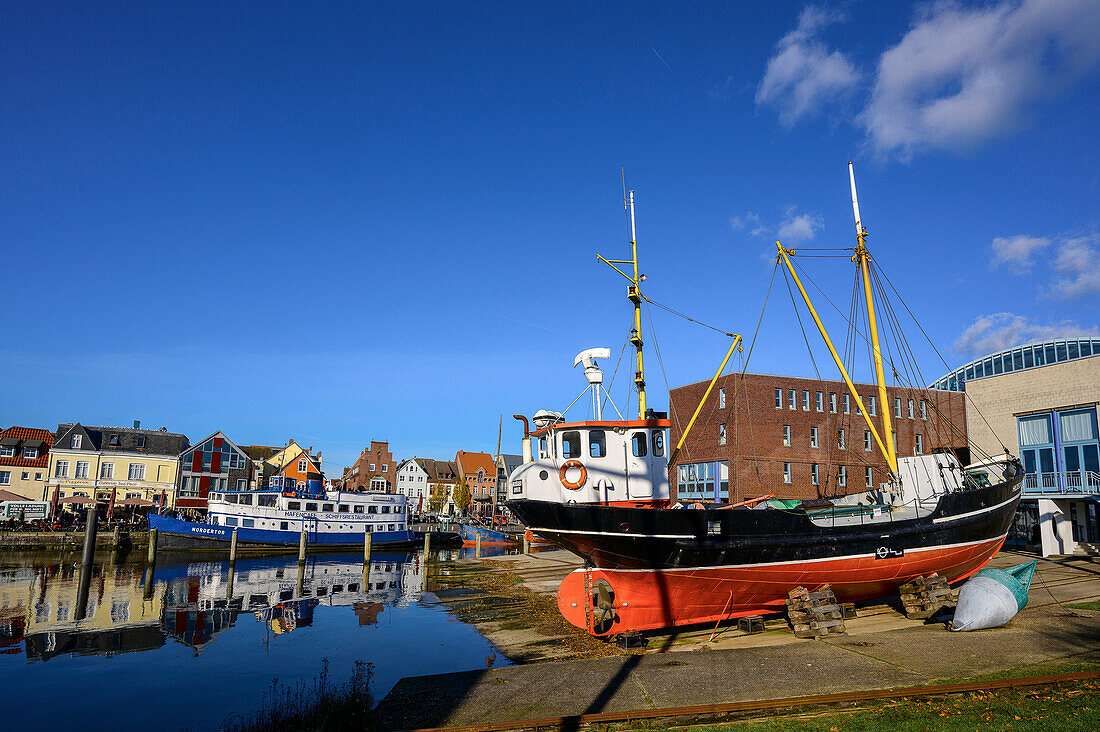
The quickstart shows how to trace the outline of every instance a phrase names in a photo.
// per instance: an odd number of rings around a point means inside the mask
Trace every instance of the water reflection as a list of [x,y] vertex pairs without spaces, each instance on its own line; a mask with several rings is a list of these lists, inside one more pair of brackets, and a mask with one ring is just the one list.
[[[361,553],[311,556],[300,570],[296,557],[238,559],[231,571],[227,561],[203,561],[190,557],[161,556],[149,582],[143,578],[144,562],[107,559],[81,574],[78,557],[38,554],[0,556],[0,684],[10,698],[37,701],[9,706],[4,715],[8,726],[61,727],[66,720],[81,719],[81,728],[98,729],[145,726],[169,704],[173,705],[172,728],[214,728],[229,715],[253,710],[276,677],[281,684],[311,683],[327,658],[334,680],[348,676],[359,659],[375,665],[373,691],[379,699],[403,676],[477,669],[509,662],[472,627],[461,622],[426,589],[428,568],[421,554],[374,553],[365,574]],[[87,716],[103,688],[126,688],[127,704],[113,706],[110,714]],[[204,704],[175,705],[174,699],[200,699]],[[210,683],[231,675],[233,684]]]

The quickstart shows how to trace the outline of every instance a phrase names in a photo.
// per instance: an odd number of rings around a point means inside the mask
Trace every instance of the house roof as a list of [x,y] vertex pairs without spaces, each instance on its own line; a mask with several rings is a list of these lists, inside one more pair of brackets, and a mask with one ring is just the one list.
[[430,481],[439,482],[457,481],[458,477],[458,469],[456,464],[451,461],[445,461],[423,458],[415,458],[415,460],[428,475]]
[[[106,426],[86,427],[78,423],[73,424],[63,423],[58,425],[54,444],[57,449],[78,449],[82,451],[124,452],[129,453],[176,457],[186,450],[190,445],[188,438],[181,433],[171,433],[164,430],[149,430]],[[81,434],[82,439],[80,448],[69,448],[70,439],[73,434]]]
[[219,437],[232,448],[240,453],[247,455],[242,448],[238,446],[224,434],[221,430],[218,430],[200,440],[195,444],[184,450],[180,457],[192,452],[200,447],[208,440]]
[[0,490],[0,502],[13,500],[16,501],[27,501],[28,499],[24,497],[6,490]]
[[470,452],[459,450],[455,461],[460,467],[465,474],[473,474],[482,469],[488,475],[495,475],[496,471],[496,466],[492,456],[486,453]]
[[274,456],[285,448],[277,447],[257,445],[238,446],[248,457],[255,461],[264,461]]
[[[43,468],[47,466],[49,461],[48,452],[54,441],[54,435],[47,429],[13,426],[0,432],[0,442],[6,446],[17,448],[14,455],[10,457],[0,457],[0,465],[33,468]],[[39,447],[38,457],[31,459],[22,457],[21,447]]]
[[523,459],[522,455],[510,454],[500,454],[499,459],[503,465],[505,470],[509,474],[519,467],[523,463]]

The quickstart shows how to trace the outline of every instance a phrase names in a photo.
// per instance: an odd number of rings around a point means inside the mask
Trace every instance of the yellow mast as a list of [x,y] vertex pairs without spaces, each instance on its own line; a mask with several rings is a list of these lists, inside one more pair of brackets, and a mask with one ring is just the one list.
[[823,338],[849,390],[857,405],[860,414],[864,419],[870,430],[879,448],[886,459],[892,473],[897,473],[896,457],[892,451],[888,451],[875,425],[870,418],[854,385],[830,339],[823,325],[791,263],[788,255],[795,254],[794,250],[784,248],[778,240],[776,244],[780,257],[791,274],[819,331]]
[[[605,262],[625,277],[629,282],[627,297],[632,302],[634,310],[634,320],[629,340],[636,350],[636,368],[634,380],[638,394],[638,419],[646,419],[646,400],[643,353],[643,342],[641,336],[641,310],[642,296],[640,292],[640,282],[645,280],[645,275],[639,275],[634,210],[634,192],[632,189],[623,201],[630,214],[632,260],[608,260],[599,255],[598,259]],[[633,276],[628,275],[614,264],[631,264]]]
[[867,232],[862,225],[856,193],[853,164],[849,161],[849,167],[852,202],[857,234],[857,246],[852,261],[859,263],[862,274],[871,342],[879,399],[881,406],[884,434],[886,438],[888,453],[886,457],[892,473],[897,473],[897,456],[893,437],[891,419],[891,406],[888,401],[879,342],[879,338],[871,285],[869,278],[869,255],[866,245]]
[[734,351],[739,348],[742,339],[740,335],[735,335],[732,343],[719,368],[710,382],[688,424],[669,458],[669,464],[673,465],[701,411],[715,384],[721,375]]

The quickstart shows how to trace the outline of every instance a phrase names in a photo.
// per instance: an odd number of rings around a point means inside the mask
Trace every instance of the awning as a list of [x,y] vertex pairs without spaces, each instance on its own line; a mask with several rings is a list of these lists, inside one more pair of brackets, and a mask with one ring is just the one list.
[[137,498],[130,498],[126,499],[118,500],[115,503],[116,506],[126,506],[147,507],[151,507],[157,505],[154,501]]
[[76,496],[72,497],[61,498],[58,503],[67,504],[85,505],[93,503],[101,504],[102,502],[89,497],[81,497]]

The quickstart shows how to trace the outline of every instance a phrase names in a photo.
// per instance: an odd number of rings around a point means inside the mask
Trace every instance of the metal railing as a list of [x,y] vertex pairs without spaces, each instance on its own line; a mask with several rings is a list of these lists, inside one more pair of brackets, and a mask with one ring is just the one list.
[[1100,471],[1073,471],[1029,473],[1024,476],[1024,493],[1035,495],[1089,494],[1100,493]]

